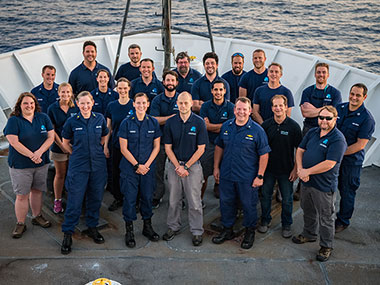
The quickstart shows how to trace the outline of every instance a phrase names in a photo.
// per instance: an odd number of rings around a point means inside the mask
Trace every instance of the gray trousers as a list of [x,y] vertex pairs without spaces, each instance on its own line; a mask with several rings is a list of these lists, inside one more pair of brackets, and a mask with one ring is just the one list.
[[302,184],[301,195],[301,207],[304,213],[304,228],[302,234],[305,237],[311,239],[317,239],[319,229],[320,241],[320,246],[332,248],[335,230],[334,212],[335,212],[334,204],[336,197],[336,192],[322,192],[315,188],[306,186]]
[[203,226],[203,211],[201,201],[201,190],[203,178],[202,168],[200,162],[198,161],[192,165],[189,170],[189,176],[182,178],[176,174],[174,166],[170,161],[168,165],[168,177],[169,199],[169,204],[167,222],[168,227],[174,231],[180,230],[181,226],[181,216],[183,191],[187,200],[188,208],[188,216],[190,231],[193,235],[202,235],[204,231]]

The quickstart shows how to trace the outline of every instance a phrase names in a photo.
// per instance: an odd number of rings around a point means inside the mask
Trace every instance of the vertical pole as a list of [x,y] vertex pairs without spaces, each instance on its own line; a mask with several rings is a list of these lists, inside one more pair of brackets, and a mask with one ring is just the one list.
[[207,23],[208,30],[210,42],[211,48],[212,51],[215,52],[214,44],[212,35],[210,22],[208,12],[207,4],[207,0],[203,0],[204,9]]
[[114,66],[113,75],[114,77],[116,74],[117,68],[121,51],[122,43],[124,35],[125,28],[127,20],[127,17],[130,5],[131,0],[127,0],[123,22],[119,40],[117,52]]
[[168,70],[170,69],[171,59],[172,46],[171,35],[171,0],[163,0],[163,23],[164,29],[163,33],[164,39],[164,70]]

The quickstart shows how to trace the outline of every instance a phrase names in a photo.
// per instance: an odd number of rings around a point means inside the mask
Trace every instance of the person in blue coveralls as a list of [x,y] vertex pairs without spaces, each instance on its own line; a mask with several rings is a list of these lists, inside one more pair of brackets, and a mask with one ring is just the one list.
[[246,249],[251,248],[254,242],[257,217],[258,187],[262,186],[264,173],[268,162],[268,154],[270,150],[266,134],[262,128],[250,118],[251,110],[251,101],[245,97],[239,97],[236,101],[234,109],[235,119],[229,120],[223,124],[215,143],[216,144],[214,158],[214,175],[215,179],[220,185],[220,198],[221,220],[223,227],[222,233],[212,238],[212,243],[219,244],[234,238],[233,226],[235,222],[237,211],[236,199],[239,197],[243,210],[243,226],[246,228],[244,237],[241,243],[241,248]]
[[[150,107],[150,115],[156,119],[160,125],[161,131],[163,133],[165,124],[168,119],[178,113],[178,109],[177,102],[178,93],[176,89],[178,85],[178,76],[176,72],[172,71],[165,71],[162,77],[165,90],[164,92],[156,96],[153,100]],[[154,193],[153,198],[153,207],[154,209],[158,208],[161,202],[165,192],[165,187],[164,178],[166,157],[163,140],[162,138],[160,146],[160,151],[157,157],[156,162],[156,184]]]
[[173,239],[175,235],[179,233],[181,226],[181,204],[184,192],[188,205],[188,215],[190,230],[192,234],[192,242],[194,246],[201,246],[203,239],[203,211],[201,201],[201,190],[203,177],[202,168],[199,159],[203,155],[208,139],[207,130],[204,120],[192,112],[191,108],[193,104],[191,94],[187,92],[183,92],[178,95],[177,103],[180,113],[167,120],[164,131],[164,136],[165,150],[170,162],[168,168],[169,206],[167,220],[168,230],[163,236],[164,240],[168,241]]
[[128,79],[122,77],[117,80],[116,88],[119,94],[119,99],[109,103],[106,112],[107,126],[110,131],[106,137],[105,146],[104,148],[106,157],[109,157],[112,152],[112,186],[110,190],[114,198],[114,200],[108,208],[109,211],[114,211],[123,205],[123,196],[120,190],[120,169],[119,167],[122,155],[120,148],[118,133],[120,125],[122,121],[135,113],[133,105],[133,100],[129,98],[130,82]]
[[220,80],[224,81],[226,88],[226,92],[225,96],[226,100],[230,100],[230,87],[227,81],[219,76],[218,75],[218,57],[216,53],[212,52],[207,52],[203,57],[203,63],[205,71],[205,75],[198,79],[193,85],[191,90],[191,94],[193,99],[193,104],[192,111],[198,113],[199,113],[201,106],[203,103],[212,99],[211,87],[212,83],[216,80]]
[[373,134],[375,127],[375,122],[372,115],[364,106],[364,102],[367,97],[367,87],[361,83],[357,83],[351,87],[349,95],[349,102],[343,103],[337,106],[338,115],[337,126],[340,131],[344,134],[348,145],[346,152],[344,154],[340,169],[338,181],[338,187],[340,194],[340,207],[335,224],[335,233],[339,233],[348,227],[354,210],[356,191],[360,185],[360,178],[362,166],[364,158],[364,149]]
[[29,203],[31,208],[33,217],[32,224],[40,226],[44,228],[50,227],[51,223],[42,216],[42,194],[46,191],[47,187],[46,183],[49,164],[49,159],[48,150],[54,140],[54,134],[53,127],[49,118],[46,114],[40,112],[40,108],[36,98],[32,93],[26,92],[21,94],[17,100],[15,107],[3,131],[9,143],[9,153],[8,157],[9,171],[13,189],[16,195],[15,206],[15,211],[17,222],[12,234],[12,238],[21,238],[27,228],[25,223],[29,208]]
[[149,99],[147,95],[143,93],[136,93],[133,104],[137,113],[123,120],[120,126],[119,133],[120,146],[123,157],[120,163],[121,175],[121,191],[124,195],[123,212],[123,216],[126,227],[125,243],[127,247],[133,248],[136,244],[133,229],[133,221],[137,219],[136,214],[136,202],[139,190],[140,192],[140,210],[143,221],[143,229],[142,234],[152,241],[158,241],[160,237],[153,229],[151,218],[153,216],[152,207],[152,200],[154,188],[155,170],[155,159],[160,149],[160,141],[161,133],[159,125],[156,119],[146,113],[149,105]]
[[179,53],[178,53],[175,60],[176,62],[177,68],[173,69],[178,75],[178,79],[179,83],[177,87],[177,91],[178,93],[182,93],[184,91],[191,93],[191,89],[194,82],[201,77],[202,77],[201,73],[194,69],[190,67],[190,62],[191,60],[187,52],[181,52]]
[[[211,91],[213,95],[213,99],[204,103],[201,108],[200,115],[205,121],[208,132],[209,142],[206,147],[204,155],[201,158],[201,162],[203,171],[204,179],[205,180],[202,187],[202,204],[203,208],[205,205],[203,201],[204,194],[207,186],[207,181],[209,176],[213,175],[214,156],[215,144],[215,140],[219,133],[223,123],[228,120],[232,119],[234,116],[234,104],[224,99],[224,95],[226,91],[224,81],[219,80],[215,80],[212,85]],[[214,189],[214,194],[218,199],[219,195],[219,184],[215,182]]]
[[33,88],[31,92],[37,99],[41,109],[41,112],[47,113],[47,110],[50,105],[54,103],[59,99],[58,92],[58,85],[55,81],[56,73],[56,68],[51,65],[45,65],[42,69],[42,74],[43,82],[39,85]]
[[118,80],[123,77],[131,81],[141,76],[140,67],[140,62],[142,54],[141,48],[139,45],[135,44],[131,44],[128,48],[128,56],[130,60],[131,61],[120,66],[115,76],[115,80]]
[[252,60],[254,67],[253,69],[244,74],[239,82],[239,97],[247,97],[253,102],[255,90],[260,86],[268,84],[267,67],[266,69],[265,64],[266,58],[264,50],[260,49],[256,49],[253,53]]
[[86,215],[87,235],[92,238],[95,243],[101,244],[105,241],[102,235],[98,232],[97,228],[99,217],[99,213],[103,196],[104,187],[107,180],[107,173],[104,171],[106,167],[106,161],[103,147],[108,130],[104,116],[99,113],[92,112],[94,101],[91,94],[87,91],[83,91],[76,97],[76,102],[80,112],[75,116],[68,119],[64,125],[62,133],[63,142],[63,146],[70,155],[68,170],[65,184],[68,194],[67,204],[62,229],[64,236],[61,248],[61,254],[67,254],[71,253],[72,237],[81,214],[84,197],[86,198],[85,209]]
[[51,120],[54,127],[54,143],[51,148],[50,157],[54,162],[55,174],[53,184],[55,200],[54,198],[53,212],[57,214],[64,211],[62,203],[62,194],[68,165],[69,153],[64,149],[62,139],[62,129],[67,119],[78,114],[79,110],[74,103],[74,98],[71,85],[68,83],[61,83],[58,88],[59,100],[50,106],[47,113]]
[[[96,78],[99,70],[103,69],[107,70],[109,74],[111,74],[108,68],[101,64],[96,61],[97,53],[97,49],[96,44],[92,41],[85,41],[83,45],[83,55],[84,59],[82,63],[70,72],[69,79],[68,80],[72,87],[75,96],[79,94],[82,91],[88,91],[90,92],[95,89],[98,85]],[[108,83],[108,87],[112,89],[114,88],[114,80],[111,75]]]
[[333,248],[334,230],[334,205],[338,183],[339,168],[344,154],[347,148],[347,144],[344,135],[336,128],[337,112],[333,106],[325,106],[319,111],[318,120],[319,127],[310,129],[301,142],[297,150],[296,154],[297,174],[302,181],[301,190],[301,207],[304,213],[304,224],[302,233],[296,236],[293,236],[292,241],[297,244],[301,244],[309,242],[316,242],[319,230],[320,244],[320,250],[316,257],[317,260],[322,262],[328,260],[331,254]]
[[243,70],[244,66],[244,55],[239,52],[235,52],[231,57],[231,61],[232,69],[222,75],[222,78],[226,80],[229,84],[230,88],[230,100],[233,104],[239,96],[239,83],[242,76],[247,72]]
[[290,117],[291,115],[292,108],[294,105],[294,99],[291,91],[280,83],[280,79],[283,74],[283,69],[281,65],[273,62],[268,67],[268,84],[262,86],[256,89],[254,94],[253,105],[253,116],[255,121],[261,125],[263,121],[273,117],[273,113],[271,107],[271,98],[276,95],[283,95],[287,98],[288,102],[287,116]]

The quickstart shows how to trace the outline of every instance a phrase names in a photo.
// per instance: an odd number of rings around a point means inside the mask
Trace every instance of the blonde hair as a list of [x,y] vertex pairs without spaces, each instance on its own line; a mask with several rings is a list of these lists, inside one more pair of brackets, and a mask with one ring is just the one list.
[[67,83],[68,82],[64,82],[60,84],[58,88],[58,94],[59,94],[62,88],[67,87],[69,88],[71,95],[70,102],[69,100],[68,106],[71,108],[75,107],[74,101],[74,97],[73,90],[71,84]]

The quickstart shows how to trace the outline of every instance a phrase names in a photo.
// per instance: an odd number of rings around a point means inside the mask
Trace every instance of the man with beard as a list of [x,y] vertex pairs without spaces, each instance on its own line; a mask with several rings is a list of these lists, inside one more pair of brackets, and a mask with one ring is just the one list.
[[194,69],[190,68],[190,58],[187,52],[181,52],[177,54],[176,60],[177,68],[172,70],[175,71],[178,75],[178,79],[179,83],[177,87],[177,92],[180,93],[184,91],[191,92],[191,89],[194,82],[202,76],[201,73]]
[[[165,71],[163,74],[163,84],[165,91],[154,98],[151,104],[150,115],[154,117],[158,122],[163,133],[166,121],[173,116],[178,113],[178,109],[177,102],[178,92],[175,91],[178,85],[178,76],[176,72],[172,71]],[[153,196],[153,208],[155,209],[159,207],[160,203],[165,192],[164,176],[165,168],[166,157],[165,148],[163,141],[161,139],[160,151],[157,157],[156,162],[156,172],[155,176],[156,184],[155,190]]]
[[265,52],[261,49],[256,49],[253,53],[252,59],[254,67],[252,70],[243,75],[239,83],[239,97],[248,97],[253,103],[253,98],[255,90],[259,87],[268,83],[267,70],[265,67],[265,60],[266,62]]
[[233,104],[239,96],[239,82],[242,77],[246,72],[243,70],[244,64],[244,55],[239,52],[235,52],[231,57],[232,70],[229,71],[222,75],[222,79],[223,78],[229,83],[230,87],[230,100]]
[[301,207],[304,213],[304,225],[302,233],[297,236],[293,236],[292,241],[297,244],[301,244],[309,242],[316,242],[319,229],[320,243],[321,247],[316,257],[318,261],[327,261],[331,255],[334,236],[334,205],[338,183],[339,168],[344,154],[347,148],[347,144],[344,135],[335,127],[338,113],[333,106],[323,106],[319,112],[318,117],[318,121],[319,127],[310,129],[304,137],[299,146],[296,153],[297,174],[302,181],[301,189]]
[[128,48],[128,57],[130,58],[130,62],[124,64],[120,66],[115,76],[115,80],[117,80],[122,77],[126,78],[130,81],[131,81],[137,78],[141,75],[139,67],[140,67],[140,62],[142,54],[140,46],[136,44],[131,44]]
[[[97,51],[96,44],[91,41],[85,41],[83,45],[83,55],[84,59],[82,63],[73,70],[71,72],[69,78],[69,82],[72,87],[74,95],[78,94],[82,91],[86,91],[90,92],[96,88],[97,88],[98,84],[97,79],[96,81],[98,71],[102,69],[107,70],[109,74],[111,74],[108,68],[101,64],[96,61]],[[114,88],[114,80],[111,75],[107,86],[112,89]]]
[[193,100],[193,112],[199,113],[201,106],[203,103],[212,99],[211,87],[212,83],[216,80],[221,80],[225,83],[226,91],[225,97],[228,101],[230,98],[230,88],[228,82],[223,79],[217,75],[218,63],[218,57],[216,53],[212,52],[209,52],[204,55],[203,59],[203,63],[205,71],[205,75],[200,78],[193,84],[192,88],[191,93]]

